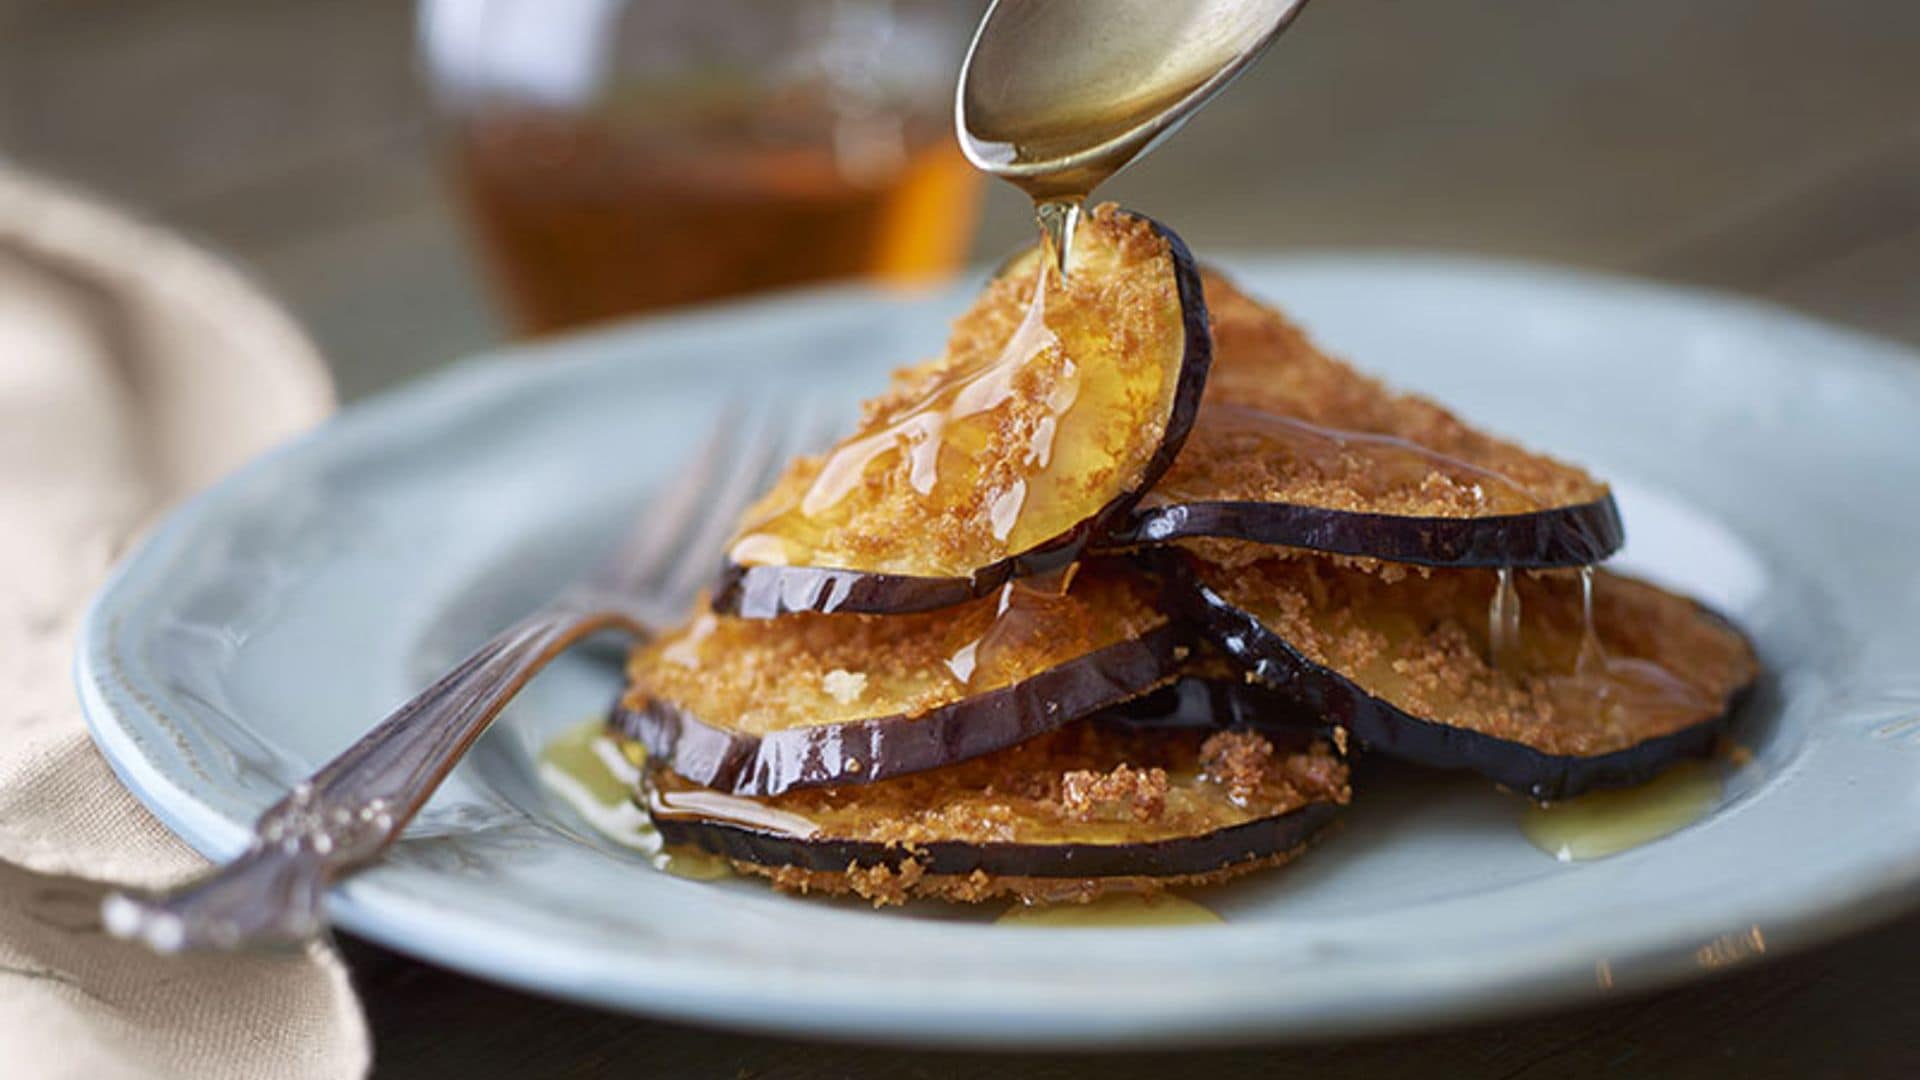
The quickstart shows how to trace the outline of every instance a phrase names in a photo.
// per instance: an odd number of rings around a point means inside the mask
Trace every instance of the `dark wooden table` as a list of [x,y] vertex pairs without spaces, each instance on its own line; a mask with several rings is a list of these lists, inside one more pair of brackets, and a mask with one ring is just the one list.
[[[1541,259],[1738,290],[1864,329],[1920,343],[1920,4],[1910,0],[1614,0],[1606,4],[1474,0],[1345,0],[1316,4],[1261,66],[1158,155],[1113,183],[1110,194],[1172,223],[1203,254],[1232,248],[1429,247]],[[361,396],[498,340],[501,331],[477,282],[432,154],[429,117],[411,62],[412,9],[398,0],[58,0],[0,0],[0,154],[90,186],[233,254],[301,315],[332,359],[345,396]],[[1343,1077],[1400,1075],[1920,1077],[1920,915],[1831,946],[1654,996],[1450,1032],[1319,1045],[1123,1056],[927,1054],[740,1036],[574,1008],[463,978],[352,940],[344,942],[375,1030],[380,1074],[397,1077],[670,1075],[690,1077],[1216,1075]],[[1017,197],[991,192],[976,251],[1005,252],[1030,227]]]

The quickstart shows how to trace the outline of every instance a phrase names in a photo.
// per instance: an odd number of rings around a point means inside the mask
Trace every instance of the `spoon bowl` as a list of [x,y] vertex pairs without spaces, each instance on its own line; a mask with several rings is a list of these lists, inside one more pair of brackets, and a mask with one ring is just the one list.
[[961,72],[956,99],[956,127],[963,152],[977,168],[1011,181],[1037,200],[1080,197],[1165,138],[1252,63],[1289,24],[1307,0],[994,0],[981,22]]

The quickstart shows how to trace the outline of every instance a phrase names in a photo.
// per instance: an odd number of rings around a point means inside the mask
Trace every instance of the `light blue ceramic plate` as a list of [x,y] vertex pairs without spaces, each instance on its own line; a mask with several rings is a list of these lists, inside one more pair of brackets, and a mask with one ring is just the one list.
[[[746,881],[695,882],[651,871],[542,795],[529,762],[547,735],[600,711],[617,688],[605,661],[572,656],[536,683],[442,791],[393,858],[336,893],[338,922],[397,949],[500,981],[620,1009],[794,1033],[976,1045],[1145,1043],[1314,1036],[1500,1013],[1664,984],[1823,939],[1909,901],[1920,869],[1920,356],[1769,308],[1696,293],[1523,266],[1431,258],[1373,256],[1244,261],[1237,269],[1252,292],[1280,301],[1333,349],[1496,428],[1593,466],[1617,482],[1631,539],[1625,563],[1713,602],[1751,630],[1772,673],[1741,729],[1755,752],[1709,818],[1657,842],[1601,861],[1559,864],[1517,832],[1518,804],[1469,779],[1418,778],[1361,795],[1347,825],[1297,866],[1204,897],[1228,921],[1220,926],[1035,931],[934,909],[877,914],[848,904],[786,899]],[[215,858],[236,853],[255,814],[453,657],[580,568],[681,458],[727,396],[743,389],[856,403],[896,364],[935,352],[963,293],[923,298],[831,291],[663,320],[485,358],[348,411],[316,434],[259,461],[176,513],[113,578],[86,624],[77,677],[97,741],[131,789],[189,842]]]

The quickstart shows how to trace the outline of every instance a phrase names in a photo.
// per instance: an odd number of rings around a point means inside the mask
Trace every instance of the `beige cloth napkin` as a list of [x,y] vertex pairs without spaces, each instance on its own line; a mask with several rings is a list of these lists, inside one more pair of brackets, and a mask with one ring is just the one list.
[[164,884],[189,876],[205,863],[150,816],[117,781],[86,735],[68,673],[83,605],[119,553],[159,511],[257,451],[320,418],[331,406],[331,389],[311,345],[274,307],[231,271],[180,241],[37,182],[0,170],[0,1077],[358,1077],[370,1063],[366,1028],[340,958],[324,945],[282,956],[155,957],[101,934],[96,918],[101,881]]

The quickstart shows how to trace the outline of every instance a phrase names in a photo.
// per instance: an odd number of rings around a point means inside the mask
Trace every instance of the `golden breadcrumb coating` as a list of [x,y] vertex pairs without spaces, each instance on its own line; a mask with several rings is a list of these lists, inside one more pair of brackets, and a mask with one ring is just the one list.
[[1581,470],[1477,431],[1431,400],[1399,392],[1325,354],[1280,313],[1247,296],[1216,271],[1203,273],[1215,344],[1215,358],[1200,413],[1181,453],[1149,498],[1163,502],[1249,501],[1290,503],[1330,509],[1411,516],[1462,517],[1518,513],[1594,502],[1608,489]]
[[908,861],[898,868],[850,866],[845,872],[817,871],[794,867],[772,867],[732,859],[730,863],[737,872],[768,878],[777,890],[793,894],[854,895],[872,903],[875,908],[901,905],[912,899],[929,899],[972,904],[1007,898],[1027,904],[1085,904],[1109,895],[1124,893],[1152,896],[1172,890],[1215,885],[1260,870],[1284,865],[1302,854],[1308,845],[1302,844],[1289,850],[1233,864],[1204,873],[1161,877],[1055,878],[988,874],[977,871],[969,875],[930,875],[916,862]]

